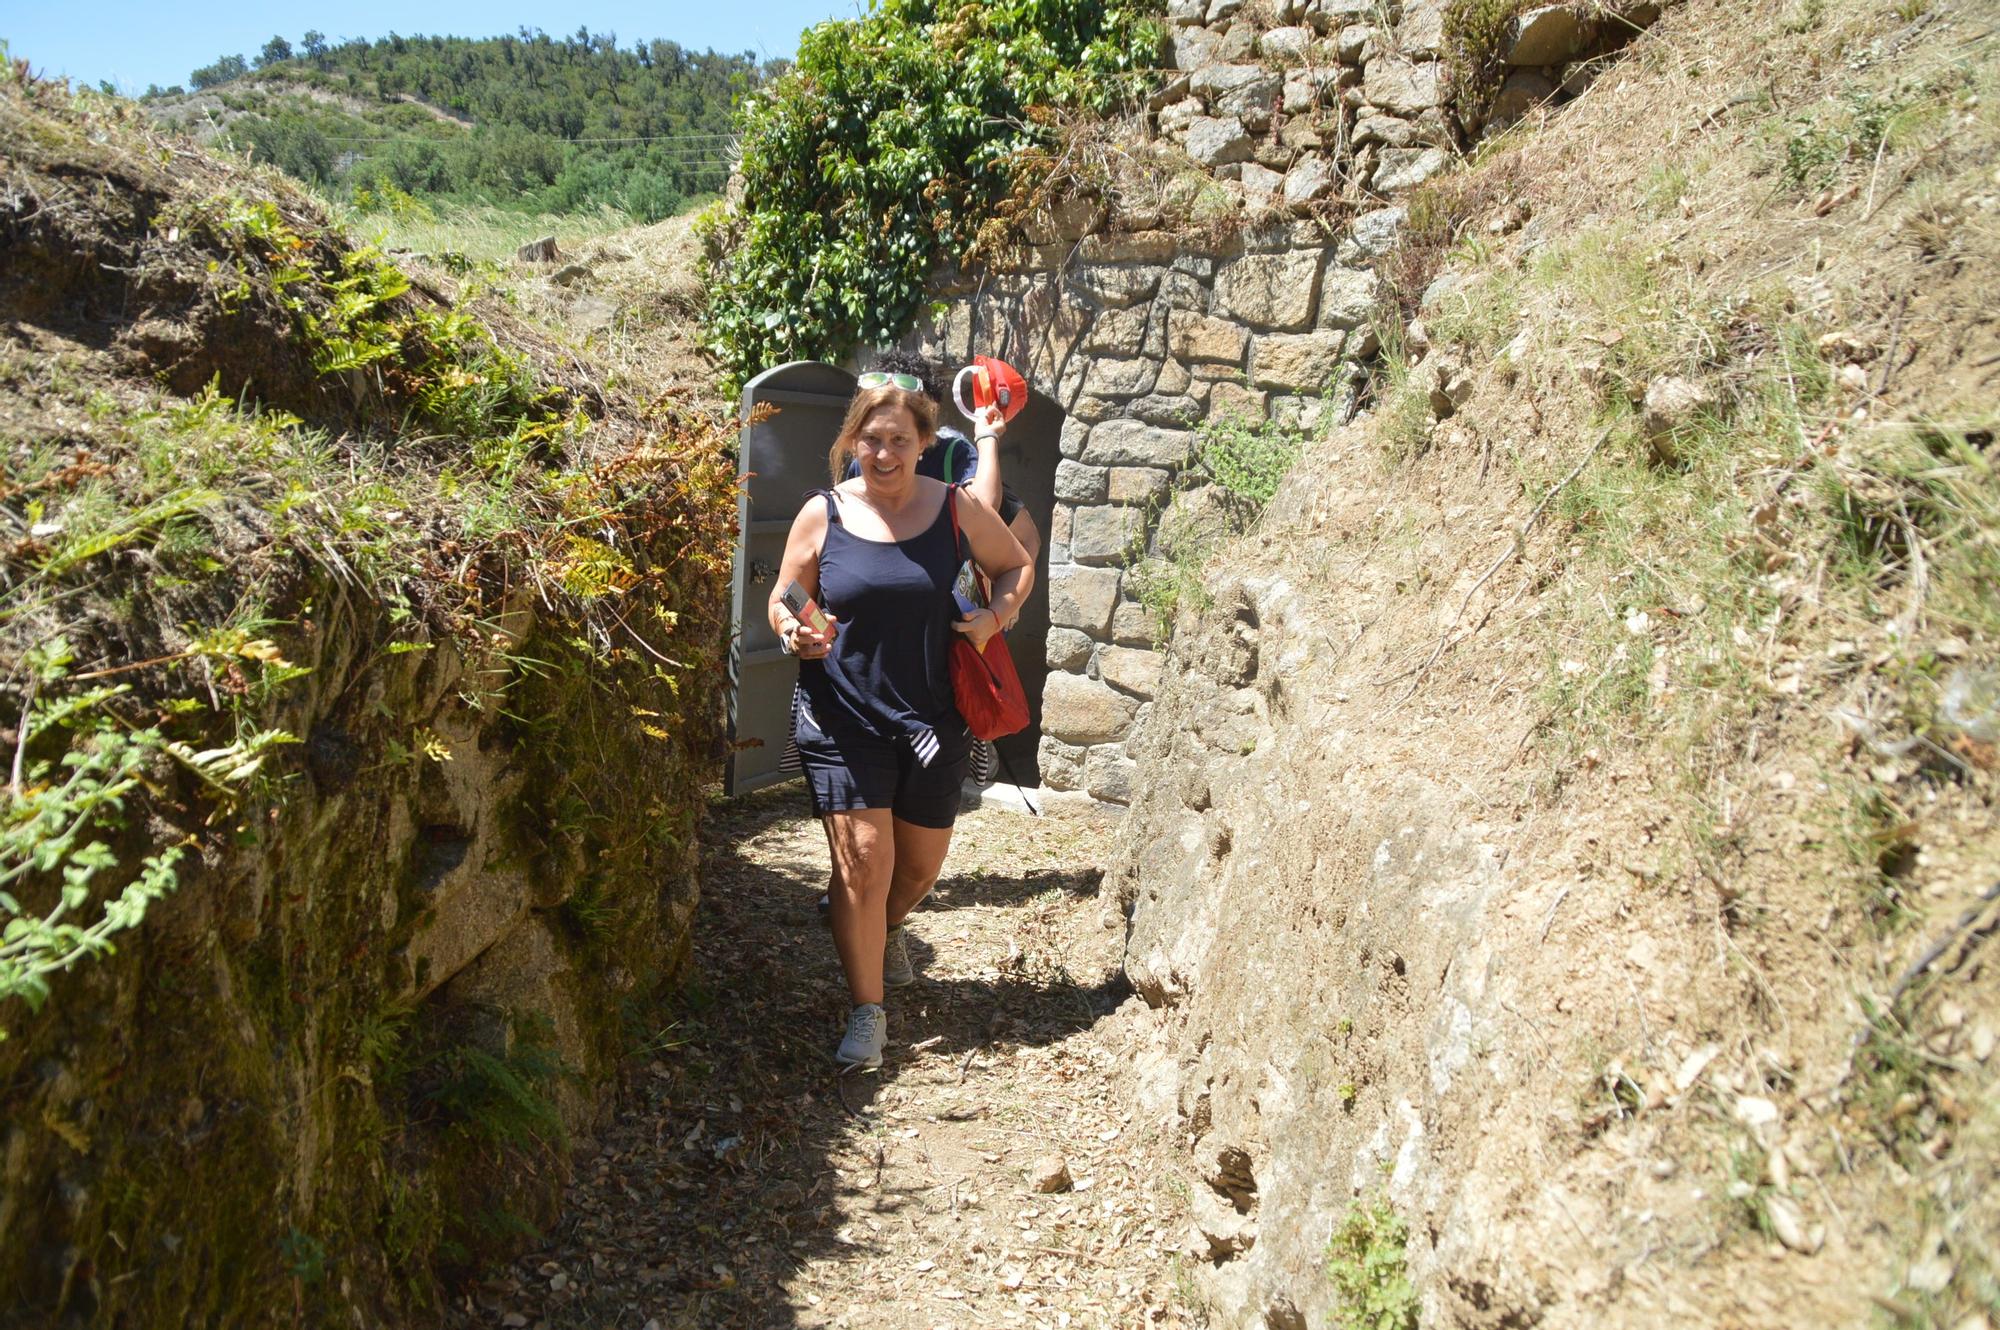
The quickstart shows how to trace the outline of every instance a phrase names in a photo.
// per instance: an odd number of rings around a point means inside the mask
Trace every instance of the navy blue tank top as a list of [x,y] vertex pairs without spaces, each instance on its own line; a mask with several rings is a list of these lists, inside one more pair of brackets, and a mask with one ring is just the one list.
[[933,523],[919,535],[900,541],[878,541],[855,536],[843,525],[833,492],[817,491],[826,502],[828,522],[819,558],[819,603],[840,621],[829,656],[800,662],[800,684],[817,726],[831,736],[856,728],[884,739],[909,742],[924,766],[938,753],[940,732],[953,737],[965,728],[954,701],[949,668],[949,644],[958,614],[951,590],[961,560],[945,498]]

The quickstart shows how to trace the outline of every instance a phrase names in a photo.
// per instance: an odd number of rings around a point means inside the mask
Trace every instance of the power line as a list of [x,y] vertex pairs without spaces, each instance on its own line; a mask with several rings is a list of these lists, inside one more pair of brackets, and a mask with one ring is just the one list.
[[[740,137],[734,134],[665,135],[565,138],[553,135],[543,135],[559,143],[596,145],[601,144],[625,144],[665,142],[704,143],[710,148],[732,146]],[[321,135],[324,140],[331,143],[387,143],[408,142],[441,143],[449,140],[423,135],[403,135],[374,137]]]

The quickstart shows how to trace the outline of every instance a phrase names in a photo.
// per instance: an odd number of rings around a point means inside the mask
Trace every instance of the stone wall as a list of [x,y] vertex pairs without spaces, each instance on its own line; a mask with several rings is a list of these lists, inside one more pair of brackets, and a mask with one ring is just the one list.
[[977,291],[960,291],[917,342],[927,353],[954,364],[976,351],[1005,357],[1067,412],[1054,482],[1055,506],[1046,516],[1050,620],[1040,762],[1044,786],[1123,804],[1133,768],[1126,746],[1144,720],[1161,670],[1150,615],[1138,601],[1128,566],[1155,538],[1159,519],[1195,454],[1200,421],[1229,416],[1313,428],[1335,407],[1348,365],[1374,349],[1370,325],[1378,284],[1371,263],[1393,241],[1404,212],[1384,206],[1353,219],[1336,245],[1319,221],[1283,222],[1241,232],[1218,244],[1195,246],[1158,230],[1081,237],[1071,262],[985,274]]
[[[1395,197],[1439,173],[1480,118],[1452,105],[1445,50],[1445,0],[1171,0],[1173,70],[1151,102],[1144,131],[1169,154],[1185,151],[1207,225],[1197,237],[1161,228],[1158,215],[1121,215],[1081,198],[1049,209],[1012,261],[946,277],[936,288],[944,311],[912,335],[911,345],[952,364],[976,352],[1008,358],[1067,413],[1048,524],[1050,620],[1040,762],[1044,786],[1126,804],[1133,765],[1128,747],[1146,719],[1162,663],[1128,568],[1156,539],[1159,516],[1184,484],[1202,421],[1230,417],[1311,431],[1351,408],[1361,362],[1375,353],[1376,263],[1396,242],[1405,213]],[[1545,5],[1521,15],[1506,38],[1507,79],[1486,123],[1510,123],[1538,102],[1574,96],[1621,38],[1657,16],[1657,5]]]

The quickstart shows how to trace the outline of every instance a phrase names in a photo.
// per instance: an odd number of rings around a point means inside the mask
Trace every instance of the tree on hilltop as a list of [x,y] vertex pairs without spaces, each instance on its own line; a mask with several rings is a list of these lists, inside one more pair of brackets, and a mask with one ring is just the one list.
[[244,76],[248,71],[248,66],[240,54],[223,56],[213,64],[191,71],[190,82],[195,89],[200,90],[226,83]]

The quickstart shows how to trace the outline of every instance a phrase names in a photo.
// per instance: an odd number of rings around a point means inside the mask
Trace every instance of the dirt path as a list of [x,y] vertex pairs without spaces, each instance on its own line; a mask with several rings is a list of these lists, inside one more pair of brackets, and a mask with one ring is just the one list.
[[[1136,1327],[1198,1324],[1183,1295],[1181,1191],[1113,1084],[1133,1011],[1117,965],[1121,930],[1104,926],[1093,862],[1112,826],[1102,813],[1074,809],[1037,820],[989,808],[963,817],[943,881],[910,923],[919,983],[891,996],[888,1057],[880,1074],[836,1078],[830,1059],[848,1004],[830,939],[814,908],[827,871],[824,841],[795,786],[722,804],[712,811],[695,975],[678,1020],[659,1034],[653,1059],[636,1067],[618,1116],[597,1142],[581,1142],[577,1177],[550,1243],[471,1295],[467,1324],[563,1327],[954,1327]],[[1060,1191],[1037,1192],[1034,1179],[1060,1156],[1072,1181]]]

